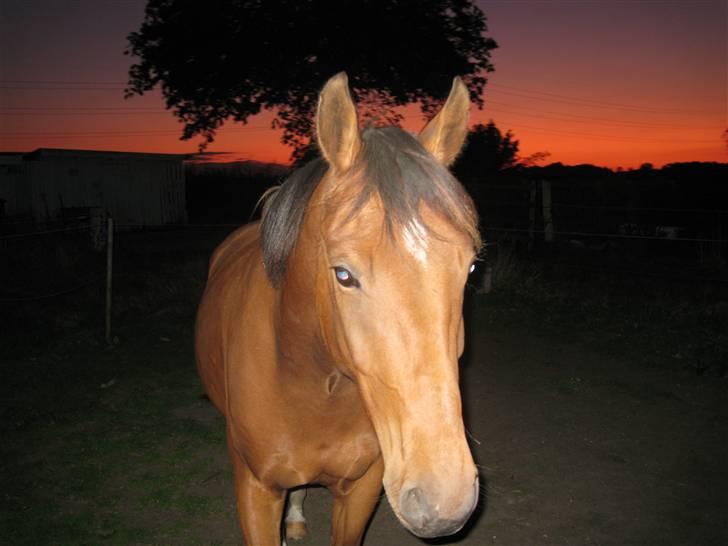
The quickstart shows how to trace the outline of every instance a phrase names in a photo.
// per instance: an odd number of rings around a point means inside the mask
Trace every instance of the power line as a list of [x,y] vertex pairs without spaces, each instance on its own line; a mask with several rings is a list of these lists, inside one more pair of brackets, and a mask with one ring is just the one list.
[[[568,114],[533,108],[526,108],[498,101],[488,101],[488,104],[495,104],[511,108],[511,110],[503,110],[496,108],[488,108],[489,111],[564,121],[573,121],[587,123],[601,123],[607,125],[641,128],[685,130],[685,129],[722,130],[723,128],[718,126],[712,127],[694,127],[626,121],[617,121],[574,114]],[[146,113],[165,114],[170,114],[172,111],[159,108],[129,107],[110,106],[106,107],[35,107],[11,106],[9,107],[0,107],[0,115],[106,115],[125,115]],[[543,114],[550,114],[556,117],[551,117]],[[522,109],[524,113],[517,111]]]
[[[669,109],[657,108],[640,105],[631,105],[620,103],[607,102],[560,94],[536,90],[530,90],[525,88],[489,82],[485,86],[517,91],[516,92],[510,91],[510,93],[528,98],[535,98],[538,100],[553,100],[556,102],[561,102],[568,101],[572,103],[582,103],[586,105],[603,108],[612,108],[643,111],[648,112],[671,114],[680,113],[695,113],[693,112],[680,109]],[[542,95],[545,97],[551,97],[551,99],[535,97],[529,97],[526,95]]]
[[[558,116],[558,118],[550,118],[565,121],[576,121],[581,120],[609,125],[618,125],[628,127],[658,129],[673,129],[678,130],[693,129],[716,130],[723,130],[723,126],[705,127],[698,127],[678,126],[647,122],[621,121],[617,121],[610,119],[602,118],[538,109],[524,107],[498,101],[486,101],[486,111],[492,110],[521,115],[527,115],[537,117],[545,117],[543,114]],[[516,112],[511,112],[487,107],[490,103],[511,108],[515,108]],[[517,110],[524,110],[522,114]],[[529,113],[534,111],[534,114]]]
[[[13,134],[0,134],[0,139],[23,139],[36,138],[59,139],[84,138],[95,138],[102,137],[106,138],[121,137],[171,135],[179,135],[182,131],[174,130],[141,130],[137,131],[77,132],[70,133],[58,132],[20,132]],[[539,133],[562,136],[576,136],[596,140],[603,140],[617,142],[624,142],[628,141],[664,144],[715,144],[715,140],[687,140],[678,138],[672,139],[653,139],[637,137],[608,135],[604,135],[549,129],[527,125],[515,125],[516,130],[525,129]],[[244,129],[231,129],[218,131],[222,134],[234,133],[239,134],[275,130],[268,127],[248,127]]]
[[57,112],[49,112],[45,113],[37,112],[0,112],[0,116],[15,116],[19,117],[48,116],[61,116],[65,117],[76,116],[111,116],[158,115],[170,115],[172,112],[162,111],[157,111],[143,112],[139,111],[123,112],[69,112],[65,113]]
[[47,84],[74,85],[78,84],[83,85],[127,85],[127,82],[115,81],[116,82],[93,81],[80,81],[58,80],[0,80],[0,84]]
[[646,125],[632,124],[628,122],[616,122],[600,121],[564,118],[561,117],[530,113],[525,113],[495,108],[491,108],[490,111],[521,117],[536,118],[555,121],[589,125],[591,126],[600,125],[617,128],[632,129],[641,129],[653,131],[690,131],[703,130],[708,131],[710,130],[718,132],[724,130],[720,128],[715,128],[707,129],[699,127],[671,127],[665,126],[651,127]]
[[[696,111],[670,108],[657,108],[643,105],[608,102],[569,95],[555,93],[498,83],[488,82],[486,88],[495,88],[494,92],[498,93],[500,88],[505,93],[530,99],[588,106],[596,108],[617,109],[646,112],[668,114],[684,113],[685,114],[696,113]],[[90,90],[123,91],[128,86],[128,82],[116,81],[63,80],[0,80],[0,89],[9,90]]]
[[[488,111],[504,113],[519,116],[525,116],[557,121],[569,121],[586,124],[599,124],[618,127],[672,130],[679,131],[691,130],[722,131],[723,127],[700,127],[674,126],[659,124],[608,120],[606,119],[525,108],[523,112],[518,111],[520,107],[497,101],[488,101],[488,104],[498,104],[515,110],[488,108]],[[141,115],[153,114],[160,115],[169,115],[174,113],[168,110],[153,108],[97,107],[93,108],[75,107],[0,107],[0,116],[98,116]],[[3,110],[13,110],[8,112]]]
[[[137,131],[119,131],[77,132],[20,132],[13,134],[0,134],[0,139],[31,138],[60,138],[121,136],[150,136],[168,134],[176,135],[181,134],[181,130],[139,130]],[[269,127],[261,126],[250,126],[244,129],[230,129],[220,131],[224,134],[233,133],[243,133],[265,131],[269,131],[274,130]]]
[[[12,134],[0,134],[0,139],[54,138],[115,137],[170,135],[176,135],[182,132],[177,130],[139,130],[137,131],[109,131],[87,132],[20,132]],[[611,135],[603,135],[538,127],[529,125],[520,124],[515,126],[515,130],[527,129],[531,131],[560,136],[576,136],[596,140],[604,140],[618,142],[632,141],[637,142],[671,144],[677,143],[686,144],[715,144],[716,140],[687,140],[679,138],[671,139],[654,139],[638,137]],[[243,129],[231,129],[220,131],[224,134],[257,132],[274,130],[269,127],[255,126],[250,126]]]
[[33,137],[64,137],[87,136],[125,135],[160,134],[175,134],[180,132],[173,130],[148,130],[129,131],[95,131],[73,132],[19,132],[12,134],[0,134],[0,138]]
[[4,86],[0,85],[0,90],[21,91],[63,91],[67,90],[71,91],[106,91],[123,92],[125,88],[99,87],[75,87],[71,86],[67,87],[56,87],[22,86]]
[[610,110],[618,109],[635,112],[640,112],[656,114],[688,114],[693,115],[710,113],[707,111],[673,110],[661,110],[649,109],[641,107],[613,106],[603,103],[591,103],[587,101],[580,102],[578,101],[547,97],[540,97],[517,92],[508,92],[507,97],[516,96],[533,100],[552,102],[574,106],[587,106],[591,108],[596,108]]
[[[615,121],[568,114],[560,115],[545,115],[553,112],[534,113],[522,112],[514,110],[495,108],[489,108],[488,111],[492,112],[508,114],[516,116],[592,125],[600,125],[616,127],[673,131],[722,131],[723,127],[705,127],[673,126],[641,123],[625,121]],[[14,108],[14,112],[4,112],[0,106],[0,116],[31,117],[42,117],[47,116],[60,117],[83,116],[116,116],[161,115],[173,115],[172,111],[149,108],[105,108],[85,109],[77,112],[75,108],[66,108],[64,112],[51,111],[45,112],[50,108],[36,109],[41,111],[32,110],[27,112],[18,110],[27,110],[23,108]],[[496,101],[489,101],[492,103],[510,106]],[[538,112],[533,109],[527,109],[533,112]],[[630,138],[621,136],[616,138]]]
[[164,109],[148,107],[121,107],[117,106],[101,107],[67,107],[63,106],[59,107],[10,107],[0,106],[0,110],[11,110],[15,111],[19,110],[40,111],[101,111],[112,110],[135,111],[159,111],[164,112],[169,111]]
[[[85,138],[95,138],[102,137],[106,138],[121,137],[171,135],[179,135],[181,131],[170,130],[162,131],[147,130],[145,131],[131,131],[68,133],[30,133],[0,134],[0,139],[26,139],[35,138],[58,139]],[[715,142],[711,140],[689,140],[675,139],[671,140],[661,139],[648,139],[637,137],[626,137],[598,135],[583,133],[543,129],[521,124],[520,128],[526,128],[532,131],[559,136],[577,136],[597,140],[604,140],[618,142],[632,141],[639,142],[670,144],[676,143],[687,144],[710,144]],[[264,131],[269,131],[273,129],[266,127],[252,127],[247,129],[233,130],[223,130],[220,134],[259,132]]]
[[516,130],[519,127],[542,133],[564,136],[576,136],[590,138],[596,140],[604,140],[621,142],[628,141],[670,144],[674,143],[693,144],[714,144],[718,141],[718,137],[714,140],[688,140],[680,138],[670,139],[654,139],[637,137],[610,135],[599,135],[591,133],[586,133],[562,130],[538,127],[528,125],[520,124],[515,126]]
[[[37,115],[79,115],[82,111],[84,115],[128,115],[144,112],[166,114],[170,111],[150,108],[98,107],[8,107],[0,109],[0,115],[29,115],[18,112],[27,110]],[[659,109],[615,103],[606,103],[560,94],[530,90],[524,88],[502,84],[488,83],[492,87],[515,90],[512,95],[571,104],[580,103],[599,108],[618,108],[646,112],[669,113],[677,110]],[[596,123],[615,126],[658,129],[673,129],[666,125],[610,120],[524,108],[524,112],[529,110],[537,112],[532,114],[495,109],[493,111],[520,116],[536,117],[558,121],[570,121],[580,123]],[[12,135],[0,135],[0,138],[18,138],[37,137],[56,138],[96,136],[143,136],[161,134],[177,134],[177,131],[140,130],[132,131],[87,132],[77,133],[55,132],[19,133]],[[660,139],[636,137],[620,135],[607,135],[555,129],[519,124],[519,127],[547,134],[584,137],[597,140],[663,143],[674,143],[679,139]],[[122,82],[103,82],[60,80],[0,80],[0,83],[56,85],[86,85],[99,86],[122,85]],[[678,140],[683,143],[694,144],[713,144],[714,140]],[[108,87],[71,87],[66,89],[95,89],[109,90]],[[248,127],[238,132],[247,132],[253,130],[270,130],[266,128]],[[509,107],[514,105],[497,101],[487,101]],[[37,87],[44,90],[65,89],[57,87]],[[673,130],[700,130],[705,128],[677,128]],[[544,95],[541,97],[530,97],[528,95]],[[10,114],[1,110],[14,110]],[[10,89],[1,85],[0,89]],[[557,117],[548,117],[552,113]]]

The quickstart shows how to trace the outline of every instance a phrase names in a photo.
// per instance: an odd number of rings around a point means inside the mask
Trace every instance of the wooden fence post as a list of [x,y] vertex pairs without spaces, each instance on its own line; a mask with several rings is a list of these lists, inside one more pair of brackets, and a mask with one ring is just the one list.
[[529,251],[533,249],[535,241],[536,212],[536,203],[537,191],[536,182],[532,180],[530,183],[529,206],[529,217],[528,240],[528,247]]
[[113,342],[111,334],[111,318],[112,296],[112,282],[113,260],[113,238],[114,226],[113,219],[110,215],[107,220],[107,227],[106,280],[105,332],[105,337],[107,346],[112,346]]
[[484,275],[483,275],[481,291],[485,294],[489,294],[492,292],[493,280],[493,274],[492,265],[488,262],[486,262]]
[[552,243],[554,239],[554,228],[552,212],[551,182],[546,180],[541,180],[542,194],[542,205],[544,225],[544,240],[548,243]]

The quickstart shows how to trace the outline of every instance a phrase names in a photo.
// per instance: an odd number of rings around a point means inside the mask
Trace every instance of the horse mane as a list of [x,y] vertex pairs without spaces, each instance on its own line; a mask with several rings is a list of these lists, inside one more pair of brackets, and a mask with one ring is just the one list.
[[[457,227],[471,237],[475,249],[480,251],[481,243],[477,213],[470,197],[462,186],[449,171],[424,149],[414,136],[396,127],[366,128],[362,133],[362,147],[355,165],[343,176],[361,181],[361,191],[352,203],[348,218],[350,219],[376,194],[380,197],[384,210],[387,229],[391,237],[394,226],[404,226],[413,221],[420,223],[420,205],[424,203],[433,210],[441,214]],[[285,275],[287,261],[298,237],[309,200],[328,169],[328,163],[319,158],[294,171],[275,192],[271,192],[264,205],[262,214],[261,243],[266,272],[273,285],[278,286]]]

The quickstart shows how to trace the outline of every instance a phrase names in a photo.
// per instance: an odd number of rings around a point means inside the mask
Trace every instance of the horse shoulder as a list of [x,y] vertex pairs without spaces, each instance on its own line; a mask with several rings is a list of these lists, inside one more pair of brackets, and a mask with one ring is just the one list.
[[260,237],[260,222],[255,222],[244,226],[231,233],[214,251],[210,260],[208,271],[208,278],[212,278],[219,270],[223,268],[232,261],[239,260],[245,260],[255,249],[258,245]]
[[208,279],[198,311],[195,331],[197,366],[206,392],[217,408],[224,414],[228,414],[228,390],[226,386],[226,369],[229,365],[229,346],[235,339],[241,316],[245,317],[245,309],[251,307],[250,296],[260,298],[261,290],[253,287],[257,286],[272,291],[265,278],[259,244],[259,224],[251,224],[237,230],[227,237],[215,250],[210,261]]

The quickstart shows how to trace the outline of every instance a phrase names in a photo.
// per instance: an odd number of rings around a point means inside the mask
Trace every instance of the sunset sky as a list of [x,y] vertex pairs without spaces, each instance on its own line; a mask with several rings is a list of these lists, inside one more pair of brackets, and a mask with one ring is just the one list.
[[[485,109],[472,109],[473,123],[494,120],[501,130],[511,130],[520,142],[520,156],[549,151],[548,161],[568,164],[591,163],[614,168],[685,161],[727,161],[726,142],[720,137],[728,125],[728,2],[724,0],[582,0],[480,0],[488,21],[489,33],[499,44],[492,57],[495,67],[485,91]],[[123,91],[132,59],[123,55],[128,33],[138,29],[143,18],[145,0],[1,0],[0,5],[0,151],[30,151],[40,147],[176,153],[195,152],[197,141],[180,141],[181,126],[165,108],[159,91],[125,101]],[[208,151],[233,152],[236,158],[286,162],[291,150],[279,143],[280,133],[270,129],[271,113],[253,118],[247,126],[228,123]],[[417,132],[424,122],[416,109],[409,109],[405,127]]]

